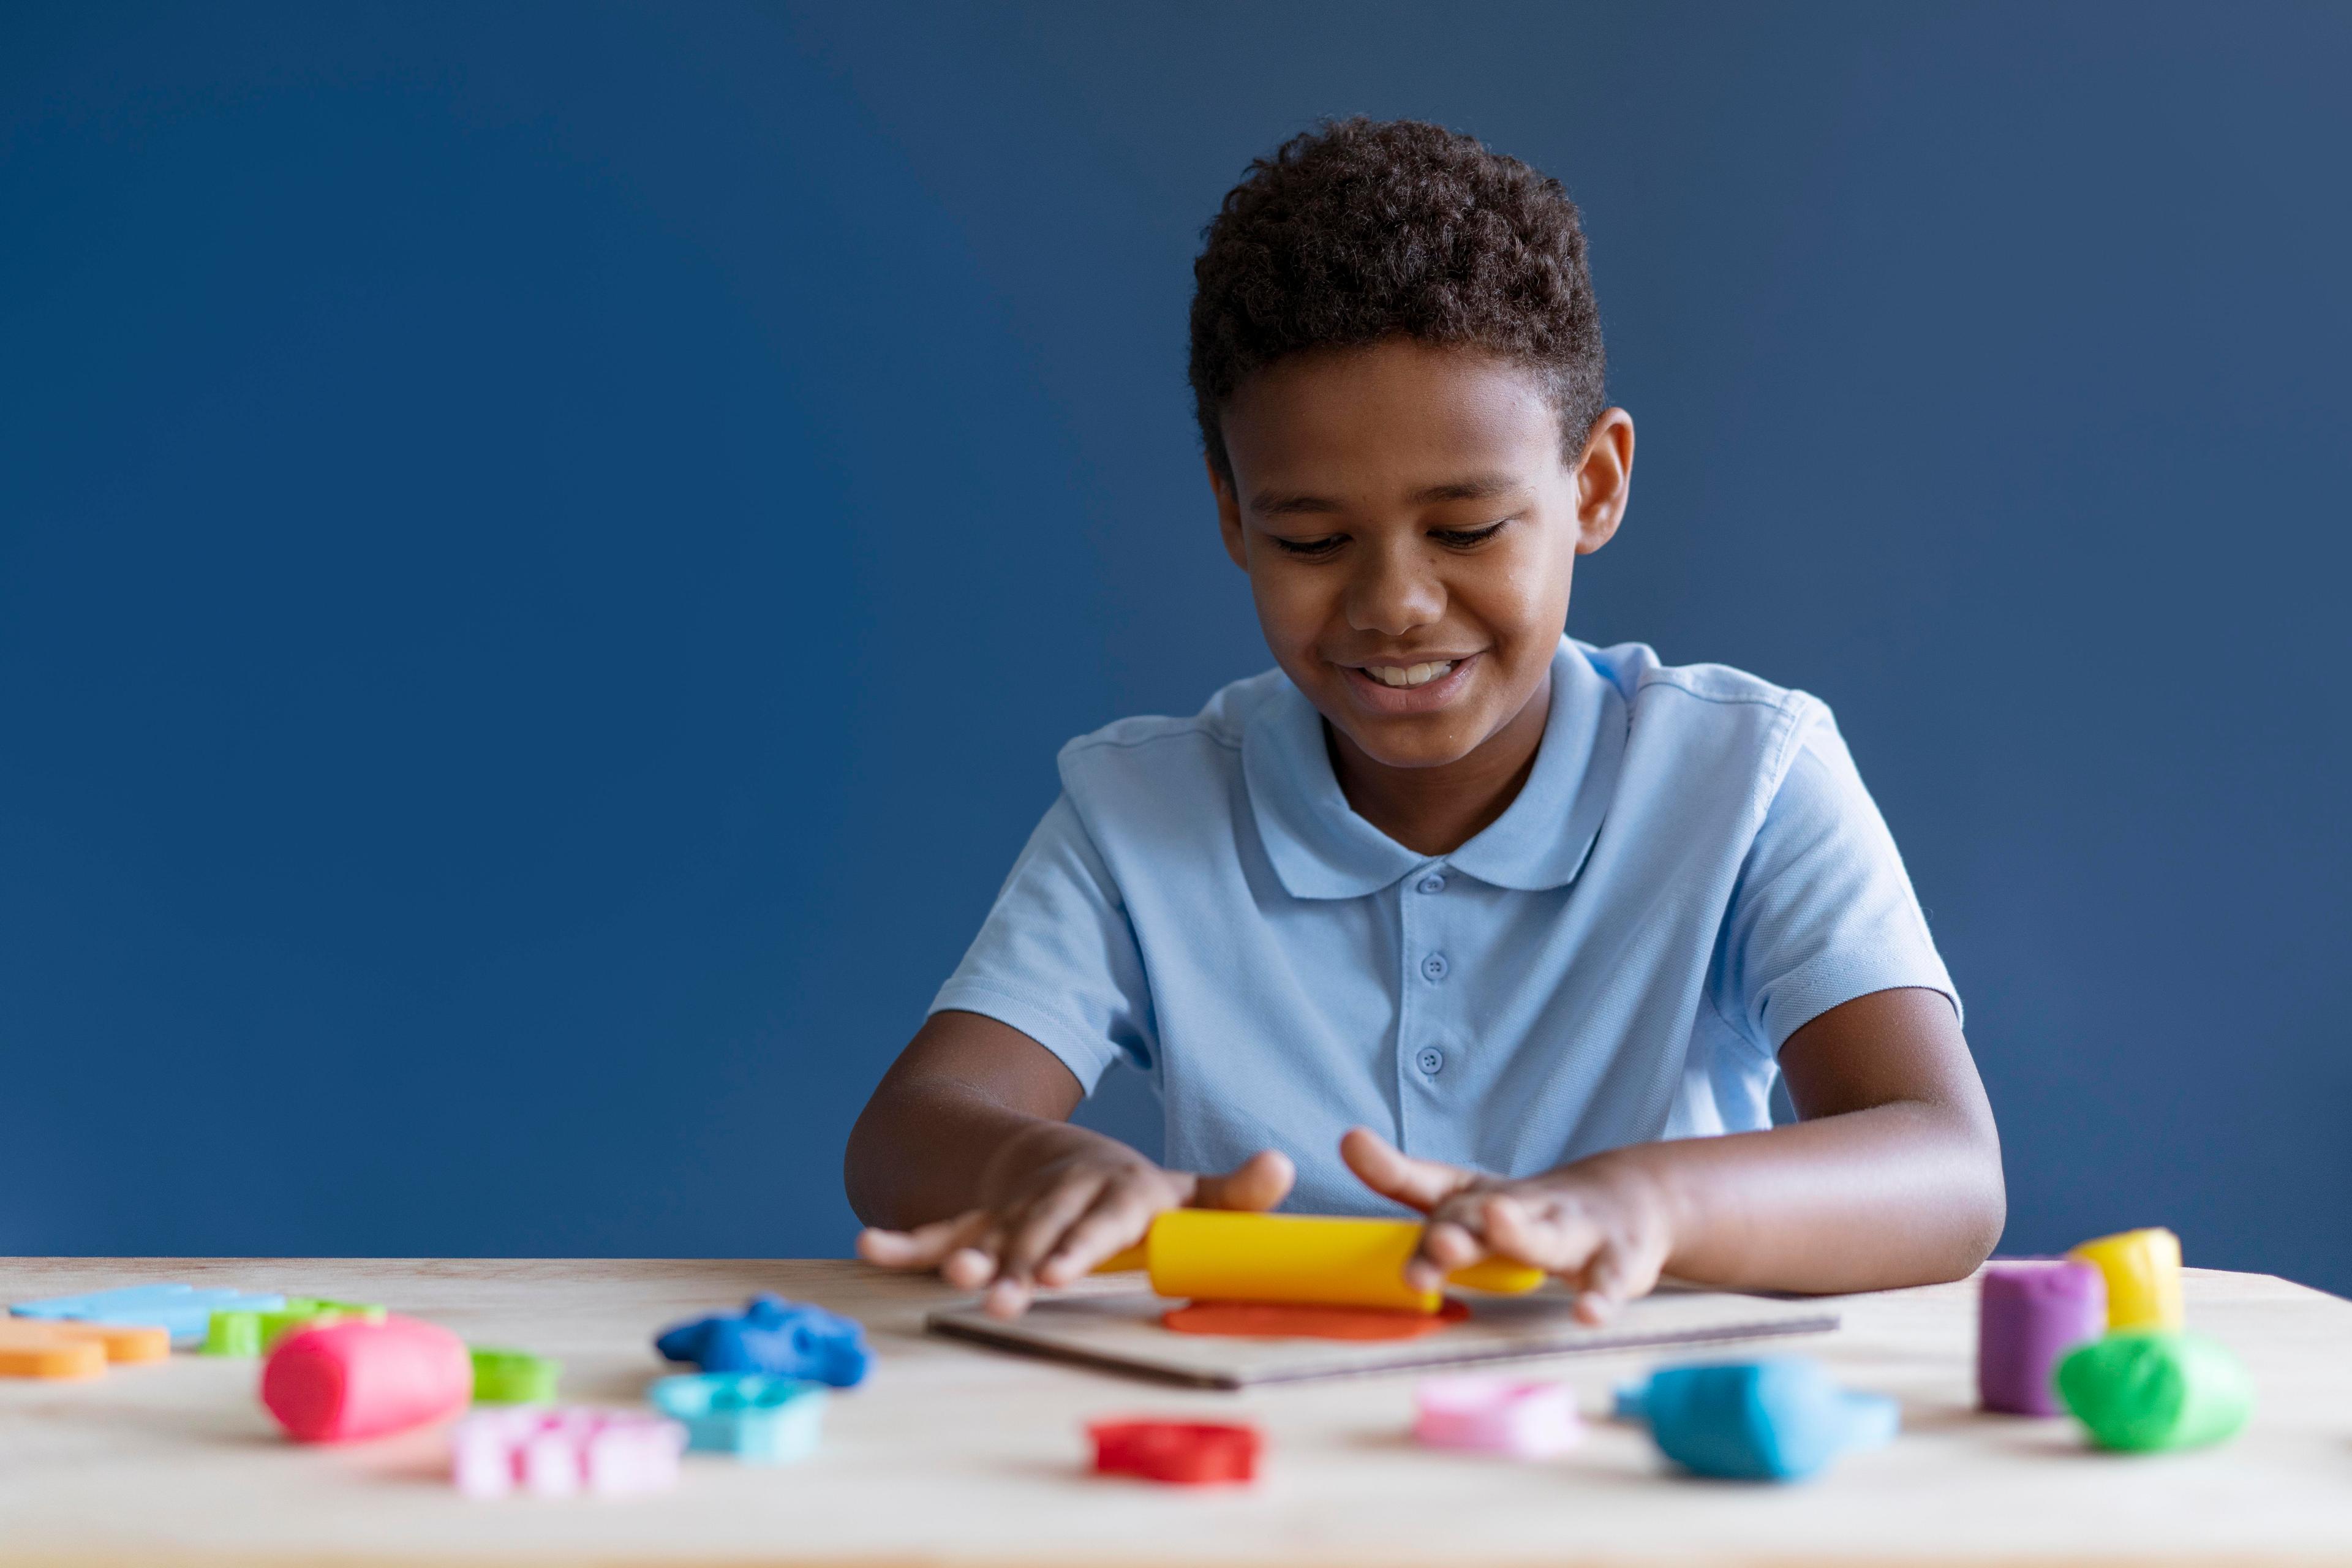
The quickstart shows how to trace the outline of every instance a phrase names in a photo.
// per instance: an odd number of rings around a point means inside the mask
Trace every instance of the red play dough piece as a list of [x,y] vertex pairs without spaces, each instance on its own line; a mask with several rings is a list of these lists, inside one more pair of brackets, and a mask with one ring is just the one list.
[[1449,1298],[1434,1314],[1376,1308],[1234,1301],[1194,1301],[1163,1313],[1162,1325],[1176,1331],[1198,1334],[1276,1338],[1315,1338],[1348,1341],[1402,1341],[1425,1336],[1470,1317],[1468,1306]]
[[350,1320],[293,1333],[279,1342],[263,1370],[259,1397],[292,1438],[305,1442],[341,1442],[383,1436],[461,1413],[472,1396],[472,1363],[467,1346],[456,1334],[439,1327],[397,1315],[376,1321]]
[[1128,1420],[1093,1423],[1087,1428],[1096,1446],[1095,1469],[1097,1473],[1129,1475],[1167,1483],[1195,1485],[1254,1480],[1263,1441],[1260,1430],[1248,1425]]

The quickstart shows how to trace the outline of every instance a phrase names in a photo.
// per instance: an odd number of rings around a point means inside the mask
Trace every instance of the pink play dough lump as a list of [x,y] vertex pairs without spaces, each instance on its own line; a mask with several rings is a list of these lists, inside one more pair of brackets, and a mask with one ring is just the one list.
[[293,1333],[281,1341],[264,1365],[260,1399],[292,1438],[303,1442],[344,1442],[388,1435],[453,1416],[466,1408],[472,1393],[472,1363],[467,1345],[448,1330],[397,1315],[376,1321],[348,1320]]

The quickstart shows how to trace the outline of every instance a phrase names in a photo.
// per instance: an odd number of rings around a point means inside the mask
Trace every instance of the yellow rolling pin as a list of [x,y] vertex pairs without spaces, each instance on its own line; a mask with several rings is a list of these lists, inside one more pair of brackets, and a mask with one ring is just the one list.
[[[1405,1283],[1402,1272],[1418,1247],[1423,1226],[1411,1220],[1281,1215],[1187,1208],[1167,1211],[1156,1217],[1143,1242],[1105,1260],[1096,1272],[1148,1268],[1154,1292],[1170,1298],[1369,1307],[1433,1313],[1443,1304],[1440,1290],[1415,1291]],[[1490,1292],[1521,1293],[1536,1289],[1547,1278],[1540,1269],[1491,1258],[1447,1275],[1445,1283]]]

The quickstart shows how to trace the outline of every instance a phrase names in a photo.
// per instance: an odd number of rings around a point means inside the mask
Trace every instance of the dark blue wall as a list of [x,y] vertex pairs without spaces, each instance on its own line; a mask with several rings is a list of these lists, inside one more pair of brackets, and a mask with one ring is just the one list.
[[[1897,831],[1956,974],[2009,1143],[2014,1249],[2139,1222],[2176,1226],[2196,1259],[2352,1288],[2343,948],[2348,930],[2346,429],[2352,13],[2328,6],[1104,7],[36,6],[0,8],[0,1252],[785,1254],[843,1248],[842,1138],[1051,795],[1056,742],[1123,712],[1180,710],[1265,660],[1241,584],[1216,546],[1182,388],[1182,320],[1196,230],[1247,158],[1326,112],[1417,113],[1458,124],[1563,176],[1587,208],[1619,397],[1641,422],[1637,501],[1622,539],[1580,574],[1574,630],[1750,668],[1831,700]],[[1097,1114],[1136,1125],[1131,1085]]]

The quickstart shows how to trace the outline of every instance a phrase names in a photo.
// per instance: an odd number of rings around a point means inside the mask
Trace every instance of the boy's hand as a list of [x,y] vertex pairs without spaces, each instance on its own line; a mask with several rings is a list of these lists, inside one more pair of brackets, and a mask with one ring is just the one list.
[[1408,1157],[1368,1129],[1357,1128],[1343,1136],[1340,1153],[1352,1171],[1372,1190],[1428,1215],[1420,1251],[1406,1268],[1406,1280],[1416,1289],[1435,1289],[1445,1274],[1496,1255],[1558,1275],[1578,1290],[1575,1310],[1586,1322],[1600,1323],[1618,1305],[1654,1289],[1674,1246],[1669,1206],[1654,1181],[1633,1166],[1591,1161],[1530,1178],[1508,1181],[1454,1166]]
[[1037,1288],[1066,1285],[1082,1277],[1106,1258],[1139,1241],[1156,1215],[1181,1206],[1261,1210],[1273,1208],[1288,1194],[1296,1174],[1292,1161],[1276,1151],[1262,1151],[1225,1175],[1166,1171],[1121,1143],[1083,1129],[1055,1123],[1012,1141],[988,1162],[979,1205],[955,1216],[901,1232],[869,1227],[857,1237],[857,1254],[867,1263],[900,1270],[933,1270],[961,1289],[985,1289],[982,1306],[991,1314],[1010,1319],[1025,1309]]

